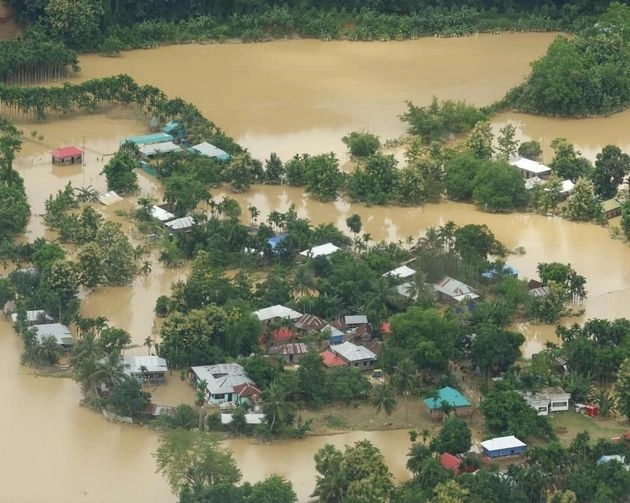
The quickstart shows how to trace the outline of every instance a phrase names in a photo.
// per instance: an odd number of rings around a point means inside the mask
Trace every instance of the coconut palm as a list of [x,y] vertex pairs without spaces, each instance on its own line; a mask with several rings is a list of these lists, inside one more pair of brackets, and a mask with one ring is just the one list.
[[144,341],[143,344],[143,345],[147,347],[148,355],[152,354],[151,353],[151,349],[154,345],[153,340],[151,337],[152,336],[147,336]]
[[[402,359],[395,367],[392,377],[392,384],[397,393],[403,396],[408,395],[412,390],[418,386],[418,380],[416,374],[416,368],[411,359],[407,357]],[[405,400],[405,423],[407,424],[408,420],[407,415],[407,405]]]
[[393,388],[388,384],[385,383],[374,386],[371,399],[372,404],[376,409],[378,414],[383,410],[387,416],[390,416],[396,408],[397,404]]
[[430,448],[425,445],[421,443],[413,443],[408,452],[407,457],[406,468],[410,471],[415,475],[420,474],[424,460],[431,456],[431,452]]
[[292,418],[295,405],[287,399],[287,394],[284,388],[274,380],[266,389],[263,394],[263,410],[267,417],[267,420],[271,419],[269,423],[269,429],[272,433],[276,424],[290,423]]
[[36,357],[39,362],[51,365],[55,365],[63,353],[63,349],[57,342],[55,336],[50,336],[48,337],[44,337],[36,347]]

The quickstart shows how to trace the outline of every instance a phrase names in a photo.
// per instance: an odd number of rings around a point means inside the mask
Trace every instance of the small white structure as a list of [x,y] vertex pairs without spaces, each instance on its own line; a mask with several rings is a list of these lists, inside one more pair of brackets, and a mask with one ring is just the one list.
[[40,344],[45,338],[53,337],[60,346],[70,346],[74,344],[74,340],[68,327],[59,323],[53,323],[51,324],[46,324],[34,325],[33,328],[35,331],[35,336]]
[[566,195],[572,193],[575,186],[574,182],[570,181],[572,180],[566,179],[568,180],[563,180],[561,183],[561,194]]
[[104,193],[97,196],[98,201],[102,203],[103,205],[108,206],[112,205],[119,202],[123,201],[123,198],[114,191],[109,191]]
[[194,379],[197,384],[202,381],[206,381],[206,392],[208,402],[213,404],[232,403],[237,404],[244,401],[248,403],[255,402],[261,393],[254,383],[247,375],[242,366],[234,363],[227,363],[214,365],[192,367],[191,370],[194,375]]
[[147,157],[151,157],[160,154],[175,152],[179,152],[182,150],[180,146],[175,144],[171,141],[165,141],[167,142],[162,142],[143,146],[139,148],[139,151]]
[[404,265],[397,268],[387,272],[382,275],[385,277],[389,277],[402,279],[410,277],[416,274],[415,270],[405,265]]
[[549,413],[549,402],[547,399],[536,394],[525,393],[521,395],[530,406],[536,410],[539,416],[547,416]]
[[159,356],[127,356],[123,357],[123,369],[126,374],[134,378],[142,384],[147,383],[162,384],[166,379],[166,373],[168,369],[166,360]]
[[551,412],[569,411],[569,406],[570,394],[558,387],[550,387],[548,388],[543,388],[539,393],[523,393],[522,395],[528,404],[537,411],[538,415],[547,415]]
[[342,249],[331,243],[327,243],[325,244],[319,245],[307,250],[300,252],[300,255],[313,258],[320,256],[328,256]]
[[150,213],[151,217],[155,218],[161,222],[167,222],[174,219],[175,215],[156,205],[151,207]]
[[520,170],[524,178],[528,179],[530,178],[537,177],[541,179],[547,178],[551,172],[551,168],[548,167],[536,161],[520,157],[520,158],[510,161],[510,164]]
[[187,216],[166,222],[164,225],[173,231],[185,230],[191,227],[195,224],[193,217]]
[[[45,323],[49,323],[53,321],[53,318],[43,310],[27,310],[26,313],[26,321],[28,325],[35,325]],[[18,313],[11,313],[11,319],[13,323],[16,323],[18,319]]]
[[[257,425],[261,424],[265,421],[266,415],[261,413],[245,413],[245,420],[246,424],[253,425]],[[228,413],[221,413],[221,423],[224,425],[230,424],[233,420],[233,415]]]
[[293,320],[300,318],[302,314],[294,310],[289,308],[282,305],[274,305],[254,312],[253,315],[257,317],[261,321],[267,321],[278,318],[287,318]]
[[366,347],[357,345],[350,342],[344,342],[340,344],[331,345],[329,349],[346,361],[347,361],[350,366],[365,370],[371,369],[376,360],[376,354],[367,348]]

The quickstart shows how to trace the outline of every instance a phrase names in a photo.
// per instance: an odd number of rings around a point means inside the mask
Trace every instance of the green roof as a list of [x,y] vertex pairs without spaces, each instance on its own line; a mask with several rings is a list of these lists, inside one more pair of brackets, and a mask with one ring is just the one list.
[[431,410],[441,409],[443,401],[454,407],[465,407],[471,405],[470,401],[465,398],[458,390],[450,387],[444,387],[436,391],[437,398],[435,395],[422,401]]

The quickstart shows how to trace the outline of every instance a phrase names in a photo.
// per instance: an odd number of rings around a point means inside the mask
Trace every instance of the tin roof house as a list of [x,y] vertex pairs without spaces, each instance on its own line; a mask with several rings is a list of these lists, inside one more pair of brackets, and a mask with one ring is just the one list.
[[456,279],[446,276],[442,280],[434,285],[439,301],[446,303],[450,303],[455,304],[467,301],[471,301],[480,297],[470,286]]
[[206,391],[208,403],[220,405],[226,403],[232,404],[247,403],[251,404],[257,401],[261,394],[261,392],[256,386],[246,373],[242,366],[235,363],[216,364],[215,365],[199,366],[192,367],[193,380],[197,383],[204,381],[206,382]]
[[156,356],[123,356],[123,369],[126,374],[134,378],[141,384],[161,384],[165,382],[166,378],[166,373],[168,369],[166,359]]

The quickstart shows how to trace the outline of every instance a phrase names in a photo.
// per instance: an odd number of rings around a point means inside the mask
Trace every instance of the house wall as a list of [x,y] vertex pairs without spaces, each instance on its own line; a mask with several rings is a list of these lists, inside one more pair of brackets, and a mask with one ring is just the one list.
[[550,405],[549,409],[551,412],[564,411],[569,411],[569,405],[570,393],[565,395],[561,395],[555,396],[550,397]]
[[135,373],[131,375],[141,384],[151,383],[154,384],[162,384],[166,381],[165,372],[148,372],[144,373]]
[[234,398],[235,398],[233,393],[227,393],[223,394],[211,394],[208,400],[209,403],[215,404],[217,405],[223,403],[230,402],[234,402]]
[[505,457],[519,455],[524,453],[527,447],[517,447],[512,449],[499,449],[490,451],[484,448],[483,449],[484,454],[491,458]]
[[354,362],[350,362],[350,366],[353,367],[357,368],[360,370],[368,370],[372,369],[375,363],[375,360],[361,360]]

